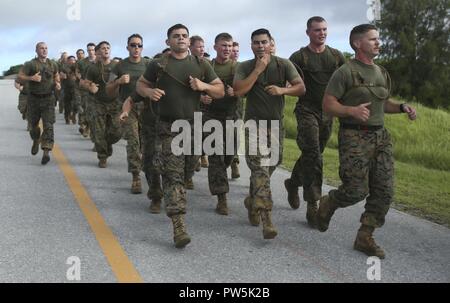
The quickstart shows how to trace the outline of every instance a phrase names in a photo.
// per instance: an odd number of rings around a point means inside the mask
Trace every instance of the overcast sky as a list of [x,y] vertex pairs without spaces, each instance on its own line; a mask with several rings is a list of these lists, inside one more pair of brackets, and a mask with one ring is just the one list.
[[[316,15],[323,16],[328,22],[329,31],[328,44],[341,50],[351,52],[348,42],[348,36],[351,29],[356,25],[367,22],[367,11],[369,7],[366,0],[343,0],[339,1],[327,0],[246,0],[222,1],[212,0],[206,1],[154,0],[150,1],[138,0],[117,0],[113,1],[101,0],[44,0],[36,1],[14,0],[0,0],[0,72],[7,70],[12,65],[20,64],[35,57],[35,44],[39,41],[47,42],[49,49],[49,57],[57,58],[63,50],[73,54],[80,48],[84,48],[88,42],[110,41],[112,48],[112,56],[126,57],[126,38],[133,33],[140,33],[144,38],[144,55],[152,56],[164,49],[167,29],[174,24],[183,22],[190,30],[191,35],[197,34],[205,39],[207,52],[214,56],[213,41],[216,35],[221,32],[229,32],[241,45],[241,61],[252,58],[250,46],[250,35],[253,30],[260,28],[268,28],[277,41],[277,55],[288,58],[292,53],[308,43],[305,31],[307,18]],[[67,14],[74,11],[74,3],[80,2],[80,20],[70,21]]]

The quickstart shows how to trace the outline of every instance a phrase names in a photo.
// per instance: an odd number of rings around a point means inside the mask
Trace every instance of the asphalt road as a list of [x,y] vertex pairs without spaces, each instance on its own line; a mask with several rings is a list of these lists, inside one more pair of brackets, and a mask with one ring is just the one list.
[[[248,191],[249,173],[243,160],[241,164],[242,177],[236,181],[230,181],[229,207],[231,212],[228,217],[219,216],[214,211],[216,200],[210,196],[207,184],[207,170],[203,170],[194,177],[195,190],[188,193],[187,227],[193,241],[185,250],[174,249],[171,222],[164,214],[152,215],[147,210],[149,203],[145,194],[132,196],[129,192],[131,177],[127,172],[125,142],[121,141],[114,146],[114,154],[107,169],[98,169],[96,155],[91,151],[92,143],[79,135],[77,127],[65,125],[62,115],[58,114],[55,129],[56,142],[110,231],[143,282],[271,282],[278,283],[325,282],[371,282],[366,274],[373,264],[367,264],[368,257],[352,249],[364,203],[337,212],[326,234],[308,228],[305,218],[305,204],[297,212],[289,208],[283,182],[290,173],[278,168],[272,179],[274,203],[273,220],[280,234],[274,241],[263,240],[261,228],[249,226],[243,201]],[[69,282],[66,273],[71,266],[65,263],[70,256],[79,257],[81,282],[115,282],[120,280],[116,273],[121,270],[107,257],[108,249],[99,244],[109,236],[101,232],[94,232],[76,198],[53,154],[51,162],[44,168],[40,163],[42,153],[35,157],[30,155],[31,141],[17,109],[17,93],[11,80],[2,80],[0,84],[0,273],[0,282]],[[381,262],[380,271],[381,282],[450,282],[450,232],[447,228],[392,209],[388,215],[385,227],[376,232],[376,241],[386,250],[387,258]],[[331,188],[324,186],[324,192]]]

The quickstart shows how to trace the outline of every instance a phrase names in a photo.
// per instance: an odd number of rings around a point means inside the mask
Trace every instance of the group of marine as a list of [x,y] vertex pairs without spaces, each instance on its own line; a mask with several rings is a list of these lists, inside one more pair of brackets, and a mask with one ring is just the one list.
[[[58,63],[48,58],[47,46],[43,41],[36,45],[37,58],[25,63],[16,80],[16,87],[20,90],[19,109],[26,120],[33,144],[31,150],[32,155],[38,154],[40,146],[43,151],[42,164],[48,164],[54,143],[55,107],[58,99],[60,112],[64,111],[66,124],[78,122],[80,134],[92,140],[100,168],[107,168],[107,159],[113,154],[113,145],[123,138],[127,141],[128,172],[132,174],[131,192],[136,195],[142,192],[140,173],[145,173],[149,189],[147,195],[151,201],[150,213],[161,213],[161,203],[164,199],[166,213],[172,220],[175,247],[184,248],[191,240],[186,228],[186,191],[194,188],[192,177],[201,167],[207,167],[210,193],[217,198],[216,213],[228,216],[227,194],[229,190],[227,169],[231,166],[233,179],[240,178],[238,155],[175,155],[171,149],[172,140],[180,133],[172,131],[172,124],[181,119],[193,124],[194,112],[203,112],[203,123],[214,118],[226,128],[226,121],[240,119],[257,121],[258,133],[245,132],[245,141],[263,136],[270,141],[271,129],[260,121],[284,120],[285,95],[299,97],[295,110],[298,126],[297,143],[301,153],[290,178],[284,181],[290,206],[295,210],[300,207],[299,187],[303,187],[303,198],[307,205],[306,218],[310,227],[325,232],[335,211],[355,204],[366,199],[365,209],[353,248],[370,256],[385,257],[384,251],[373,240],[374,230],[383,226],[393,198],[393,152],[390,136],[384,125],[384,113],[406,113],[411,120],[416,120],[416,110],[406,103],[400,104],[390,99],[391,80],[387,71],[373,61],[380,51],[380,37],[376,27],[369,24],[358,25],[350,32],[350,44],[355,53],[355,58],[346,60],[340,51],[326,45],[327,23],[321,16],[309,18],[306,30],[310,43],[286,59],[276,56],[275,40],[267,29],[258,29],[251,34],[251,43],[254,59],[238,63],[239,45],[228,32],[217,35],[214,46],[217,56],[212,60],[205,55],[205,41],[199,36],[191,36],[186,26],[178,23],[167,30],[167,49],[152,58],[142,57],[143,39],[139,34],[132,34],[127,41],[128,58],[111,60],[111,46],[107,41],[87,44],[87,58],[81,49],[76,52],[77,58],[64,54]],[[251,172],[249,194],[244,201],[250,224],[258,227],[262,222],[264,239],[274,239],[278,232],[272,221],[273,200],[270,185],[271,176],[281,162],[283,147],[283,126],[279,135],[280,160],[277,166],[263,166],[261,162],[270,155],[246,153],[245,159]],[[323,168],[322,155],[332,132],[333,117],[339,117],[339,153],[341,186],[322,196]],[[43,127],[42,134],[39,124],[41,119]],[[243,101],[246,97],[244,116]]]

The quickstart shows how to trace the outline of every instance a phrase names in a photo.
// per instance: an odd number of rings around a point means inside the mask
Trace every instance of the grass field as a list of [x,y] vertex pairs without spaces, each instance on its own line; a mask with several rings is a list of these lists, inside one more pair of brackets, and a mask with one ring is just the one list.
[[[407,212],[450,227],[450,113],[443,110],[434,110],[414,103],[418,113],[418,120],[414,122],[408,121],[405,115],[386,115],[386,127],[391,133],[394,144],[394,156],[396,161],[395,172],[395,190],[394,207]],[[291,170],[300,154],[295,139],[297,130],[296,121],[293,112],[296,102],[295,98],[287,98],[285,121],[286,132],[285,150],[283,164],[286,168]],[[338,172],[339,167],[337,145],[337,136],[338,122],[336,121],[332,137],[324,154],[324,176],[327,184],[336,186],[340,184]]]

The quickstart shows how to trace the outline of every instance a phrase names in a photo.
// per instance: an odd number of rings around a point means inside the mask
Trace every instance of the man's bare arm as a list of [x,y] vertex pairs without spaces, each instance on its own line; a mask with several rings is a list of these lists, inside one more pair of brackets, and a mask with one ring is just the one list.
[[151,101],[158,102],[165,94],[166,93],[162,90],[154,87],[153,89],[154,85],[151,81],[146,80],[144,76],[141,76],[137,82],[136,88],[136,92],[141,96],[145,98],[150,98]]
[[217,78],[209,83],[202,82],[202,81],[196,78],[191,77],[190,82],[191,88],[196,91],[200,91],[205,93],[214,99],[220,99],[224,97],[225,95],[224,86],[222,81],[218,78]]
[[401,113],[405,113],[407,114],[409,119],[411,120],[415,120],[417,116],[416,110],[412,107],[406,104],[407,103],[401,104],[400,104],[391,99],[390,99],[386,101],[384,105],[384,109],[385,113],[392,114]]
[[234,93],[237,96],[242,97],[246,95],[252,88],[256,82],[259,76],[260,75],[264,72],[270,62],[270,55],[265,55],[264,57],[260,58],[257,59],[255,69],[250,73],[246,79],[234,81],[233,85]]
[[306,93],[306,89],[303,81],[301,78],[297,78],[290,82],[288,86],[284,87],[280,87],[273,85],[269,86],[265,88],[266,92],[272,95],[280,96],[285,95],[297,97],[302,96]]

